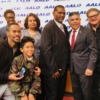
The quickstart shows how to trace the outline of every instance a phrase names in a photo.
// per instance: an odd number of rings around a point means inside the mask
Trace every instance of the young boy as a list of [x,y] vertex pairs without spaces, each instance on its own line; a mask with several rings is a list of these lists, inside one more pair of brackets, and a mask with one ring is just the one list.
[[22,54],[14,58],[11,69],[10,70],[11,75],[13,73],[18,73],[19,71],[19,75],[22,68],[26,69],[25,70],[25,71],[24,75],[20,76],[20,75],[17,77],[24,77],[20,80],[18,81],[14,80],[16,81],[10,81],[9,83],[9,87],[11,91],[14,95],[16,100],[35,100],[35,96],[37,93],[41,93],[40,84],[41,79],[40,78],[39,76],[41,72],[39,67],[35,67],[38,65],[38,60],[34,55],[34,40],[30,37],[26,36],[25,35],[21,41],[20,46],[20,50],[22,53]]

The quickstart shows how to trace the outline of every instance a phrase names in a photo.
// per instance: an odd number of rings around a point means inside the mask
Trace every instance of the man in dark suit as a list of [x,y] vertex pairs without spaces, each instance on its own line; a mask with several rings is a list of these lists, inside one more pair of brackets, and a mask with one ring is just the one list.
[[65,87],[67,72],[69,61],[69,47],[68,32],[66,26],[62,23],[65,17],[65,8],[61,5],[57,5],[54,9],[53,13],[54,19],[45,26],[41,35],[41,55],[40,59],[42,74],[42,80],[45,92],[46,98],[46,100],[63,100],[63,98]]
[[9,9],[8,9],[4,12],[4,16],[7,23],[7,25],[0,28],[0,36],[5,37],[6,37],[6,31],[8,27],[9,24],[15,22],[15,14],[13,10]]
[[74,100],[92,100],[91,91],[91,86],[93,74],[93,70],[94,70],[97,58],[97,45],[95,39],[95,38],[92,32],[89,28],[83,27],[79,24],[81,23],[80,20],[80,16],[78,12],[73,12],[69,14],[68,21],[71,27],[72,27],[72,32],[71,30],[69,38],[70,44],[71,56],[70,60],[71,58],[70,69],[71,75],[72,85]]

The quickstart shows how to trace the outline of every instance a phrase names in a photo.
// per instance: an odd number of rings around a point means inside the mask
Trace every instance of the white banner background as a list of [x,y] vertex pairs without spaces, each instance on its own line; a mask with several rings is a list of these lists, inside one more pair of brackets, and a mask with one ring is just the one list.
[[78,11],[80,13],[81,17],[81,21],[82,25],[86,25],[87,23],[86,11],[90,8],[96,8],[100,9],[100,0],[83,0],[85,1],[81,0],[0,0],[0,27],[2,27],[6,25],[6,22],[3,16],[3,14],[6,9],[10,9],[14,10],[14,11],[16,15],[16,20],[20,25],[23,29],[23,24],[24,20],[27,15],[27,14],[32,13],[33,13],[37,14],[41,21],[41,27],[42,27],[49,21],[53,19],[52,13],[54,6],[59,5],[59,4],[64,6],[66,10],[66,16],[64,22],[67,26],[68,28],[69,26],[69,25],[67,21],[68,16],[69,12],[76,11]]

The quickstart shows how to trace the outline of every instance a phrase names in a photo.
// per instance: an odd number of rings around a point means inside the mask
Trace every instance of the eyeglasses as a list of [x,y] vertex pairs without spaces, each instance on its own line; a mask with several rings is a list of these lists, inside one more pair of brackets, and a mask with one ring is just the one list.
[[96,18],[99,14],[99,13],[91,16],[88,16],[89,20],[90,19],[94,18],[92,17]]

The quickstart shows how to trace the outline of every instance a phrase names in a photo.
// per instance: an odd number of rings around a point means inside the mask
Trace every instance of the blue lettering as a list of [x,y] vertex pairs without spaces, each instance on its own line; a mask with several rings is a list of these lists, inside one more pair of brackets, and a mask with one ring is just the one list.
[[30,0],[16,0],[16,2],[30,2]]
[[19,20],[17,21],[15,22],[19,24],[23,21]]
[[68,19],[66,19],[65,22],[68,22]]
[[71,12],[66,12],[66,15],[69,15],[70,13]]
[[2,3],[9,2],[11,2],[11,0],[1,0]]
[[85,6],[87,7],[90,6],[88,7],[93,6],[100,6],[100,3],[89,3]]
[[45,23],[47,23],[53,20],[45,20]]
[[71,27],[72,26],[67,26],[67,29],[70,29]]
[[34,2],[48,2],[50,0],[34,0]]
[[29,14],[17,14],[18,17],[21,17],[19,16],[24,17],[28,15]]
[[[86,14],[86,11],[76,11],[80,14]],[[70,13],[71,12],[66,12],[66,15],[69,15]]]
[[38,29],[43,30],[43,27],[42,26]]
[[0,15],[0,17],[3,17],[3,15]]
[[69,4],[71,5],[66,5],[65,8],[76,7],[81,7],[81,4]]
[[22,8],[18,7],[15,7],[10,9],[14,10],[20,10]]
[[49,16],[51,14],[49,13],[38,13],[35,15],[40,16]]
[[49,6],[45,6],[44,9],[51,9],[55,7],[54,5],[52,6],[53,5]]
[[86,14],[86,11],[81,11],[79,12],[78,10],[79,14]]
[[24,8],[28,10],[33,9],[40,9],[40,6],[35,6],[37,7],[33,6],[34,7],[31,6],[29,7]]
[[4,23],[2,22],[4,21],[0,21],[0,24]]

